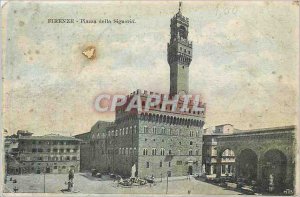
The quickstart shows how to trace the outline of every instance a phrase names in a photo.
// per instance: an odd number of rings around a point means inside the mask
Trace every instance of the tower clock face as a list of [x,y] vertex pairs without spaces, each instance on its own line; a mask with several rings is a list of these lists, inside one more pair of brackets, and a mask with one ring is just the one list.
[[184,26],[180,26],[179,29],[179,36],[185,39],[187,38],[187,31],[185,27]]

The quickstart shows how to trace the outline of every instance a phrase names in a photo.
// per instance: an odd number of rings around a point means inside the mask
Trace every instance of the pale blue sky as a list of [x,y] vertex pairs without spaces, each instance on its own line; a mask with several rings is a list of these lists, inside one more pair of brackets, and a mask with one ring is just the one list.
[[[68,134],[86,132],[98,120],[113,120],[112,114],[98,114],[93,108],[93,103],[96,96],[102,93],[121,93],[128,94],[137,89],[167,93],[169,89],[169,67],[167,61],[167,43],[169,39],[170,18],[178,11],[178,2],[148,2],[62,3],[8,3],[4,10],[8,15],[6,30],[6,51],[4,77],[4,127],[13,132],[19,129],[29,130],[39,134],[62,131]],[[207,107],[206,127],[229,122],[239,128],[244,129],[295,124],[297,95],[298,63],[299,14],[298,7],[289,2],[238,2],[183,2],[183,14],[190,19],[189,39],[193,42],[193,60],[190,66],[190,89],[192,93],[202,95]],[[124,25],[110,24],[47,24],[47,18],[102,19],[121,19],[134,18],[137,23]],[[80,53],[90,44],[96,46],[97,59],[90,61]]]

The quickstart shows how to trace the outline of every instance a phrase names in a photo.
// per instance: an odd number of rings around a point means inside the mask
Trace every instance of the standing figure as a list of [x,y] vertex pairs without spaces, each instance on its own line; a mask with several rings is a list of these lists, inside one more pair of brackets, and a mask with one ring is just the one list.
[[273,174],[270,174],[269,179],[269,192],[273,192],[274,190],[274,178]]
[[68,191],[73,191],[74,183],[73,182],[74,176],[74,172],[71,168],[69,171],[68,179],[69,177],[68,186]]
[[69,171],[69,180],[72,180],[73,182],[74,176],[74,172],[71,168]]

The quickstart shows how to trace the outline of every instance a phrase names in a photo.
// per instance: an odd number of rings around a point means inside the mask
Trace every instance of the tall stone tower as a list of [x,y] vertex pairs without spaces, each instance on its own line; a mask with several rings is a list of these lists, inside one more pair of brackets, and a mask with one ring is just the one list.
[[189,88],[189,66],[192,60],[192,42],[188,41],[188,37],[189,19],[183,16],[181,12],[181,1],[179,4],[179,10],[177,14],[171,19],[170,30],[171,38],[170,36],[170,41],[168,44],[168,61],[170,68],[170,95],[174,95],[179,94],[179,95],[188,94]]

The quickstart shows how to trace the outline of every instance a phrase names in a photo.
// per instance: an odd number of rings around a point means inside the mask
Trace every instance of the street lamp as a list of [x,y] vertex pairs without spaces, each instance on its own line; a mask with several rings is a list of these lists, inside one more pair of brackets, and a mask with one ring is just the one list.
[[43,187],[44,185],[43,190],[44,188],[44,194],[45,192],[46,187],[45,182],[45,175],[46,173],[44,168],[44,174],[43,179],[44,183]]
[[170,174],[170,171],[168,171],[167,174],[167,182],[166,191],[166,195],[168,192],[168,178]]

